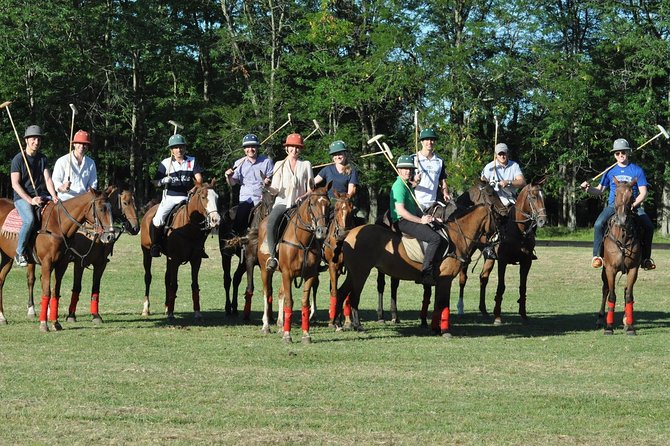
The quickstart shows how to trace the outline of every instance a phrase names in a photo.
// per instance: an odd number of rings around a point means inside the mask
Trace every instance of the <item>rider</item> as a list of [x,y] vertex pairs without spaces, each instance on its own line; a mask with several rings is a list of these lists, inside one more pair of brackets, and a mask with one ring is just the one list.
[[614,207],[614,202],[616,190],[616,184],[614,180],[630,182],[637,177],[637,181],[633,188],[634,201],[632,207],[637,213],[638,220],[642,226],[642,267],[646,270],[652,270],[657,267],[651,257],[654,226],[651,220],[644,210],[642,204],[648,194],[648,185],[644,171],[640,166],[630,162],[629,158],[632,150],[627,140],[620,138],[614,141],[611,152],[615,156],[616,164],[613,168],[607,170],[596,187],[591,187],[588,181],[584,181],[581,185],[582,189],[591,195],[601,196],[608,187],[610,189],[607,206],[601,211],[594,225],[594,235],[592,268],[602,268],[603,261],[601,256],[604,236],[604,228],[606,223],[615,212]]
[[249,223],[249,217],[253,208],[261,201],[263,187],[270,184],[274,165],[273,160],[265,155],[258,155],[260,144],[258,137],[254,134],[248,134],[243,137],[242,145],[245,155],[234,163],[234,167],[226,170],[225,175],[229,187],[240,183],[239,202],[233,224],[233,231],[239,235],[244,234],[247,230]]
[[[59,201],[48,168],[48,161],[46,156],[39,151],[43,135],[41,128],[36,125],[29,125],[25,131],[24,137],[25,145],[25,159],[23,153],[19,153],[12,159],[10,176],[13,190],[14,205],[23,222],[19,232],[16,253],[14,260],[18,266],[25,267],[28,263],[26,256],[28,242],[35,223],[34,205],[40,207],[53,197],[54,202]],[[51,196],[47,195],[47,190]]]
[[315,183],[318,184],[322,182],[332,182],[332,186],[328,193],[330,198],[334,198],[334,192],[345,193],[353,197],[359,184],[358,170],[349,163],[346,144],[342,140],[338,140],[331,143],[329,147],[329,154],[332,158],[333,164],[324,167],[315,178]]
[[266,269],[272,273],[277,267],[276,248],[277,242],[275,233],[281,217],[287,209],[294,205],[311,192],[311,184],[314,180],[311,162],[299,160],[299,155],[304,146],[303,138],[299,133],[288,134],[284,146],[287,156],[284,160],[275,163],[271,186],[272,191],[277,193],[276,199],[267,220],[266,241],[270,255],[266,264]]
[[406,233],[428,244],[425,250],[420,283],[427,285],[436,285],[435,276],[437,272],[434,263],[443,238],[428,225],[436,220],[432,215],[423,215],[415,198],[409,182],[413,175],[415,167],[413,155],[403,155],[398,158],[396,166],[399,174],[391,189],[390,196],[390,213],[392,221],[402,233]]
[[64,201],[86,192],[91,188],[96,189],[98,184],[97,177],[97,173],[95,161],[85,155],[86,149],[90,148],[91,142],[89,133],[83,130],[79,130],[75,134],[72,142],[73,146],[72,152],[61,157],[55,163],[52,177],[54,185],[60,199]]
[[415,190],[417,200],[424,210],[428,208],[437,201],[438,191],[441,187],[442,197],[445,203],[451,199],[446,180],[447,176],[444,161],[434,153],[434,147],[438,138],[435,130],[431,128],[427,128],[420,132],[421,149],[418,153],[415,159],[418,171],[415,179],[418,183]]
[[[150,229],[151,244],[150,253],[152,257],[161,257],[161,245],[166,219],[171,210],[180,203],[187,200],[188,192],[196,185],[202,184],[203,180],[202,174],[203,170],[194,157],[186,155],[186,142],[183,136],[179,134],[174,134],[169,139],[167,148],[171,150],[171,156],[163,160],[158,167],[154,180],[156,185],[165,187],[162,195],[162,199],[151,222]],[[207,255],[203,252],[203,256]]]
[[[481,172],[481,180],[487,182],[493,187],[503,204],[509,208],[514,205],[518,189],[525,187],[526,183],[525,179],[519,164],[514,161],[509,159],[509,151],[508,146],[504,143],[497,143],[494,149],[495,159],[487,164]],[[497,259],[494,249],[491,245],[487,245],[483,251],[485,259]]]

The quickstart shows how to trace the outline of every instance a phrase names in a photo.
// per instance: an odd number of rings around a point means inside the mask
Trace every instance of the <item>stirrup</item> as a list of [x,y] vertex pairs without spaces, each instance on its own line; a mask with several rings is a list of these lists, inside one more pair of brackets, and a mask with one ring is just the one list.
[[269,272],[273,272],[277,269],[278,263],[277,259],[273,257],[269,257],[266,262],[266,270]]
[[643,269],[648,270],[655,270],[656,268],[656,266],[653,260],[654,259],[648,258],[643,260],[641,265]]

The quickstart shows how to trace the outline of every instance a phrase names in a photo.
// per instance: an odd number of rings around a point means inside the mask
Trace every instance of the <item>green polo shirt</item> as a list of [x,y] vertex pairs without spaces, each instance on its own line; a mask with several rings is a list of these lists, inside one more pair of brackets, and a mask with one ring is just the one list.
[[398,176],[391,189],[390,198],[390,213],[392,222],[397,222],[400,218],[395,208],[396,203],[402,203],[407,211],[414,215],[418,216],[422,215],[409,190],[405,185],[403,180]]

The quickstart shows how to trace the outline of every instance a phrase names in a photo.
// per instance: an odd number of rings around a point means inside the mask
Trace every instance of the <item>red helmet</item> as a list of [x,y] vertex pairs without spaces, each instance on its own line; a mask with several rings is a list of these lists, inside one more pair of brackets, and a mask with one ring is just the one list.
[[83,130],[80,130],[75,133],[72,143],[77,143],[86,144],[90,145],[91,143],[90,137],[89,133]]
[[286,141],[284,144],[284,147],[289,146],[294,146],[302,148],[304,147],[303,139],[302,136],[298,133],[292,133],[287,136]]

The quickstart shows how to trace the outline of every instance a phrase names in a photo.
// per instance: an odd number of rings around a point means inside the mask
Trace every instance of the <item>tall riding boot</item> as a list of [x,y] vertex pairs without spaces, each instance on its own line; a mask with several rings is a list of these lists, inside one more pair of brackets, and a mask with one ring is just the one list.
[[161,245],[163,237],[163,225],[157,227],[152,223],[150,223],[150,232],[151,244],[150,253],[152,257],[161,257]]

